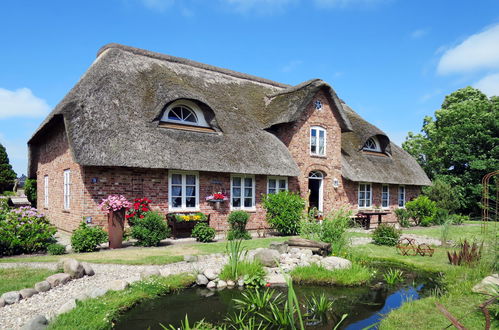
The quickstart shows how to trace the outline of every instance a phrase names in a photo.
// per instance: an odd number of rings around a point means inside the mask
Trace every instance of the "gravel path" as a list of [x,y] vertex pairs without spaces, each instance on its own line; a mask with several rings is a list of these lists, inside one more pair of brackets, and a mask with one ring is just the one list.
[[[130,282],[136,281],[140,279],[140,272],[152,268],[159,269],[162,275],[174,274],[186,272],[195,272],[209,268],[220,268],[227,260],[221,255],[202,256],[197,262],[181,262],[172,264],[155,266],[140,266],[109,264],[91,264],[96,274],[90,277],[86,276],[83,278],[71,281],[65,285],[57,287],[47,292],[37,294],[30,298],[21,300],[19,303],[0,308],[0,329],[19,329],[27,322],[37,315],[44,315],[49,319],[54,317],[61,306],[65,304],[67,301],[96,288],[105,288],[110,281],[120,279]],[[43,268],[56,269],[56,263],[10,263],[8,264],[0,264],[0,268],[25,267]]]

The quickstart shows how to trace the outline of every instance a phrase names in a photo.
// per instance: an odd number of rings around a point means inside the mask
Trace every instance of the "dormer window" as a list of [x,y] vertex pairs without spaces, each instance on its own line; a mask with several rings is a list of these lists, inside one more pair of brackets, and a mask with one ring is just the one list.
[[168,105],[161,118],[161,122],[163,122],[193,126],[210,127],[206,121],[203,112],[195,102],[188,100],[178,100]]
[[365,143],[363,147],[363,150],[368,151],[381,152],[380,144],[379,143],[375,137],[370,137]]

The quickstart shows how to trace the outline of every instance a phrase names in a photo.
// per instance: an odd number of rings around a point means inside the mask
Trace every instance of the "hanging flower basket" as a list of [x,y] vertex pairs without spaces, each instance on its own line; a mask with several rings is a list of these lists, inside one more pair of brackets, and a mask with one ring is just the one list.
[[220,207],[221,203],[228,200],[228,197],[224,194],[220,192],[216,193],[213,193],[213,194],[206,197],[206,201],[212,203],[214,207],[217,211]]

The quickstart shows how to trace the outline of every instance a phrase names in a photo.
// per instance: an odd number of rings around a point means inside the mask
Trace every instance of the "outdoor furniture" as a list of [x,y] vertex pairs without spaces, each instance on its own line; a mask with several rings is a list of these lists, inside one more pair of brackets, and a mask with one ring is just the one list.
[[404,237],[398,241],[396,248],[401,255],[406,256],[414,256],[418,255],[424,256],[428,256],[432,257],[434,253],[435,249],[429,246],[428,244],[424,243],[417,245],[415,239]]
[[391,212],[385,211],[361,211],[357,213],[357,216],[363,216],[367,217],[367,220],[365,222],[365,227],[364,227],[366,230],[370,228],[371,217],[377,215],[378,217],[378,225],[380,225],[382,221],[382,216],[385,215],[389,214]]
[[355,215],[350,217],[354,224],[360,225],[362,228],[366,228],[368,219],[365,215],[357,214]]
[[196,224],[201,223],[205,223],[209,225],[210,215],[211,214],[207,214],[207,219],[203,221],[200,220],[196,221],[178,221],[175,219],[175,215],[184,214],[188,215],[193,213],[191,212],[177,212],[173,213],[167,213],[167,222],[172,232],[172,238],[176,239],[179,238],[190,237],[193,229]]

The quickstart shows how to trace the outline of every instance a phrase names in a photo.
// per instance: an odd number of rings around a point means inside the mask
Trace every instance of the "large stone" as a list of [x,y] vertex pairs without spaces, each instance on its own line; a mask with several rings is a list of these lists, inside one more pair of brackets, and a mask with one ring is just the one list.
[[12,292],[7,292],[3,294],[2,293],[1,299],[2,297],[6,305],[8,305],[16,303],[21,299],[21,296],[19,292],[15,291],[10,291]]
[[32,288],[28,288],[20,290],[20,294],[23,299],[29,298],[30,297],[38,293],[38,291]]
[[237,282],[237,283],[239,287],[243,287],[244,285],[244,280],[243,279],[239,279]]
[[76,301],[83,301],[89,298],[88,294],[86,293],[82,293],[78,294],[75,298]]
[[0,308],[5,306],[6,304],[5,305],[5,300],[2,298],[0,298]]
[[21,330],[42,330],[47,328],[49,323],[46,317],[42,315],[37,315],[23,326]]
[[196,284],[199,285],[205,286],[209,281],[207,277],[202,274],[198,274],[196,280]]
[[268,267],[276,267],[280,258],[280,255],[278,251],[273,249],[262,249],[255,254],[255,260],[259,261],[263,266]]
[[209,281],[211,282],[208,282],[207,287],[208,289],[212,289],[216,288],[217,284],[213,281]]
[[124,290],[129,287],[130,283],[124,280],[115,280],[109,283],[109,289],[115,291],[119,291]]
[[325,268],[329,270],[338,269],[347,269],[351,268],[352,264],[349,260],[343,258],[332,256],[324,258],[320,261],[320,265]]
[[80,263],[82,264],[84,271],[85,275],[90,276],[96,275],[95,274],[95,273],[92,267],[87,263],[85,262]]
[[265,281],[266,280],[268,286],[275,287],[286,287],[287,285],[284,275],[280,274],[270,274],[265,277]]
[[51,284],[51,288],[54,288],[60,285],[63,285],[67,283],[71,280],[71,276],[69,274],[63,273],[57,273],[46,278],[46,281]]
[[205,270],[203,274],[204,274],[204,276],[211,281],[215,280],[218,276],[219,275],[219,271],[216,269],[209,268]]
[[234,287],[236,284],[234,281],[230,280],[228,280],[227,283],[227,287],[230,288]]
[[96,288],[92,289],[87,292],[87,296],[90,298],[96,298],[105,295],[108,291],[108,289],[106,288]]
[[483,280],[472,288],[472,291],[478,293],[494,296],[499,294],[499,275],[497,274],[493,274],[493,275],[485,277]]
[[69,274],[73,279],[77,279],[82,277],[85,275],[85,271],[83,266],[80,262],[75,259],[71,258],[69,258],[63,261],[63,267],[64,273],[65,273]]
[[50,290],[51,288],[51,284],[47,281],[42,281],[37,283],[36,283],[34,287],[38,292],[45,292]]
[[194,262],[198,261],[198,256],[192,255],[185,255],[184,257],[184,261],[189,262]]
[[269,246],[270,249],[272,249],[276,250],[281,254],[287,253],[288,251],[288,244],[287,244],[283,242],[271,242]]
[[221,280],[219,280],[217,284],[217,289],[223,289],[227,287],[227,283],[225,281]]
[[140,273],[140,277],[141,279],[145,279],[152,276],[161,276],[161,274],[159,270],[159,268],[152,268],[144,270]]
[[63,314],[68,312],[75,308],[76,308],[76,301],[75,299],[71,299],[68,301],[59,308],[57,312],[57,315]]

